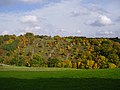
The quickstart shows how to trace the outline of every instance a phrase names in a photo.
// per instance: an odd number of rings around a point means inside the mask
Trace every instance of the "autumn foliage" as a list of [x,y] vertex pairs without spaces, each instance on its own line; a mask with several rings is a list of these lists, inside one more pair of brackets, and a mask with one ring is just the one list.
[[119,68],[120,66],[120,39],[118,38],[95,38],[77,37],[73,36],[65,37],[55,36],[53,37],[49,36],[45,36],[35,35],[32,33],[27,33],[24,35],[17,36],[13,35],[8,35],[0,36],[0,64],[6,64],[20,66],[39,67],[50,67],[69,68],[73,68],[88,69],[107,68]]

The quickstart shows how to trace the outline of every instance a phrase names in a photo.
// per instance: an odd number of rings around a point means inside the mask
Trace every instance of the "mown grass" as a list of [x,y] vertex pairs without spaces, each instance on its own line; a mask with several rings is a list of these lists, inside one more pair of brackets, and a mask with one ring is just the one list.
[[17,67],[10,67],[8,70],[8,67],[6,67],[0,69],[0,90],[120,90],[120,69],[107,69],[89,70],[82,70],[57,68],[35,68]]

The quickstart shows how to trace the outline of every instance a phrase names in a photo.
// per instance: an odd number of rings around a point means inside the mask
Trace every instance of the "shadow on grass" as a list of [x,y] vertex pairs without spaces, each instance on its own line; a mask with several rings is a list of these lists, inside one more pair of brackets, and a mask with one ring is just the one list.
[[120,90],[120,79],[101,79],[93,78],[89,79],[89,78],[87,79],[83,78],[79,79],[81,78],[47,78],[31,79],[24,79],[8,78],[0,78],[0,90]]

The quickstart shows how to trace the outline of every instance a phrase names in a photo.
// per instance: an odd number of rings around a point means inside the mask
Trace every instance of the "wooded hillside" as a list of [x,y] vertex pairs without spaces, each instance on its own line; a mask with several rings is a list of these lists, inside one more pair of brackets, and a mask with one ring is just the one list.
[[20,66],[39,67],[56,67],[73,68],[88,69],[107,68],[119,68],[120,66],[120,39],[118,38],[96,38],[76,37],[72,36],[66,37],[55,36],[53,37],[49,36],[45,36],[35,35],[32,33],[27,33],[24,35],[17,36],[13,35],[8,35],[0,36],[0,64],[4,64]]

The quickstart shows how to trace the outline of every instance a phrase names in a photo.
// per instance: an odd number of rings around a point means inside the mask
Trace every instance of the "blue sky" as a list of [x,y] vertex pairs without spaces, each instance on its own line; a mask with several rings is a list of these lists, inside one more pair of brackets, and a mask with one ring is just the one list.
[[72,35],[76,36],[97,37],[120,37],[120,0],[0,0],[0,35],[9,34],[15,34],[17,35],[24,34],[27,32],[31,32],[35,34],[46,35],[54,35],[67,36]]

